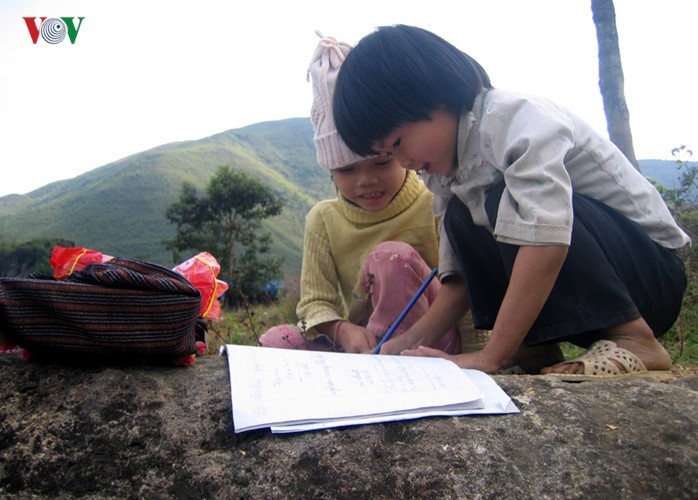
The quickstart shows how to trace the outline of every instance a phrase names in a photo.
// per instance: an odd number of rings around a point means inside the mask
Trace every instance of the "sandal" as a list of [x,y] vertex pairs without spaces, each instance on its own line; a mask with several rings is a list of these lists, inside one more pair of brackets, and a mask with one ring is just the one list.
[[584,353],[577,357],[559,364],[583,363],[584,367],[584,374],[551,373],[545,375],[555,377],[563,381],[581,381],[638,378],[652,378],[660,380],[674,379],[672,371],[648,371],[643,362],[633,353],[617,346],[615,342],[607,340],[600,340],[593,343]]

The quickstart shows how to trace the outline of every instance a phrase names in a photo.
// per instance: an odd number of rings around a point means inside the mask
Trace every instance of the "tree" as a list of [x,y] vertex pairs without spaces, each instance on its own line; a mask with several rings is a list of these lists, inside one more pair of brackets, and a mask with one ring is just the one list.
[[281,259],[264,256],[270,249],[271,235],[261,229],[262,220],[280,214],[284,204],[268,186],[259,180],[241,171],[222,165],[208,183],[204,196],[199,197],[195,187],[190,183],[184,183],[178,200],[167,208],[166,217],[171,223],[176,225],[176,234],[174,239],[165,243],[167,248],[172,250],[176,261],[180,261],[179,253],[188,250],[194,252],[207,251],[216,257],[221,265],[221,278],[231,286],[229,294],[230,301],[240,300],[235,291],[240,290],[249,298],[257,298],[262,285],[279,278],[281,271]]
[[[694,162],[689,162],[694,153],[685,145],[682,145],[672,149],[672,154],[675,159],[677,168],[680,172],[679,187],[675,188],[668,188],[662,187],[660,192],[676,217],[682,212],[690,211],[696,212],[698,208],[698,165]],[[693,216],[695,220],[696,215],[694,212]]]
[[32,273],[37,273],[50,275],[53,274],[53,270],[49,262],[52,254],[53,248],[57,245],[64,247],[72,247],[76,245],[74,241],[57,238],[39,238],[20,244],[14,242],[0,241],[0,276],[23,276]]
[[599,66],[599,85],[602,97],[609,136],[610,140],[615,144],[639,171],[639,165],[635,156],[629,120],[629,113],[624,93],[624,78],[621,61],[613,0],[591,0],[592,13],[597,35]]

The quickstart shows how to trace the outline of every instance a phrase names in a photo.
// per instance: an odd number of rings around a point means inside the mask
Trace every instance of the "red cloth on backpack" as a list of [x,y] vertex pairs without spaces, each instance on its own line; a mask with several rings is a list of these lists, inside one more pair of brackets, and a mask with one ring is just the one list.
[[210,254],[206,252],[202,252],[174,268],[173,270],[183,275],[196,288],[202,293],[202,299],[201,316],[213,319],[220,319],[221,309],[218,300],[229,288],[227,283],[216,278],[220,271],[220,266],[215,258]]
[[112,259],[112,257],[101,253],[97,251],[80,247],[66,248],[56,245],[53,250],[49,262],[54,270],[54,278],[61,280],[65,279],[74,272],[84,269],[86,265],[94,263],[103,263]]

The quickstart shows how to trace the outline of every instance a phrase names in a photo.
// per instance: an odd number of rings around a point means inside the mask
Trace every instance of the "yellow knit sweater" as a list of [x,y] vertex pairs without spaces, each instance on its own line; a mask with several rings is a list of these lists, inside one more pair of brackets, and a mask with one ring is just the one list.
[[430,267],[436,267],[438,262],[438,248],[437,223],[432,210],[433,196],[413,171],[408,171],[405,182],[399,192],[388,206],[380,212],[369,212],[354,205],[343,198],[321,201],[310,210],[306,218],[303,260],[301,278],[301,296],[297,309],[298,319],[305,324],[307,335],[311,338],[317,335],[313,327],[319,324],[344,318],[354,302],[366,300],[365,293],[356,286],[362,266],[371,250],[380,243],[386,241],[401,241],[410,244],[424,259]]

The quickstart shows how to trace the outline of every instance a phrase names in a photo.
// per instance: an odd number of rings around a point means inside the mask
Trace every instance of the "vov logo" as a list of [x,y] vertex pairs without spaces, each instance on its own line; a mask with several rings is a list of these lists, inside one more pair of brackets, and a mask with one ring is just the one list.
[[32,40],[33,44],[37,44],[40,35],[45,42],[51,44],[57,44],[63,41],[67,35],[71,43],[74,44],[78,35],[84,17],[78,17],[77,28],[74,23],[74,17],[65,17],[55,18],[39,17],[41,22],[37,23],[37,17],[23,17]]

